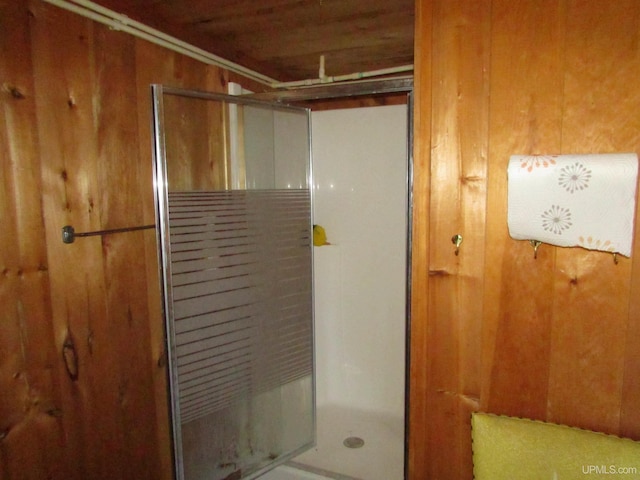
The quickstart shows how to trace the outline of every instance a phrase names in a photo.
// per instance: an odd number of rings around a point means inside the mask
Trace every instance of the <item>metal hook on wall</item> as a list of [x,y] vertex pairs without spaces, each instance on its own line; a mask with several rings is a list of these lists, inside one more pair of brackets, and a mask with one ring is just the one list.
[[463,238],[461,234],[457,234],[453,236],[451,240],[452,242],[455,246],[455,255],[458,256],[459,252],[460,246],[463,240]]
[[537,253],[538,249],[542,243],[541,241],[535,240],[529,240],[530,245],[533,247],[534,253],[534,259],[537,259]]

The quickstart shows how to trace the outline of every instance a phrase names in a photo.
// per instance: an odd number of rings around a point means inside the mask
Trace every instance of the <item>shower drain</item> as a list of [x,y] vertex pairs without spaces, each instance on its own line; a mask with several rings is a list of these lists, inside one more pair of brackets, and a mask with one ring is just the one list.
[[347,437],[343,442],[344,446],[350,448],[360,448],[365,445],[363,444],[365,443],[363,439],[359,437],[353,436],[349,437]]

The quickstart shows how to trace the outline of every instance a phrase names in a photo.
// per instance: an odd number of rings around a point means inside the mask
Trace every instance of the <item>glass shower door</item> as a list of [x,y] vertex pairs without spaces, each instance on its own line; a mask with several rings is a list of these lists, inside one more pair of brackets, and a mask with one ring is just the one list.
[[155,181],[159,250],[168,350],[170,392],[176,477],[180,480],[228,480],[254,477],[313,446],[315,434],[313,355],[311,212],[310,189],[310,118],[307,109],[278,106],[237,97],[176,89],[153,85],[153,108]]

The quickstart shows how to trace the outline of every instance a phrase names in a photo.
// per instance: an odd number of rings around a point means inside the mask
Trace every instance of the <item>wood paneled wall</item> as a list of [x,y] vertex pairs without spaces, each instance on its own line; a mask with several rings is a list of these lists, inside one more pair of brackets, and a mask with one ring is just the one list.
[[[640,152],[640,3],[635,0],[598,1],[590,0],[417,0],[416,61],[415,163],[409,479],[472,479],[470,412],[479,410],[556,422],[640,439],[640,232],[638,223],[633,257],[614,264],[611,254],[543,245],[535,261],[529,243],[509,239],[506,217],[506,165],[511,154]],[[460,233],[465,238],[456,257],[451,236]]]
[[[640,4],[635,0],[601,2],[594,0],[417,0],[413,264],[409,479],[471,479],[469,412],[482,410],[564,423],[640,439],[640,237],[636,238],[634,255],[616,264],[604,253],[542,246],[535,261],[530,246],[510,239],[506,227],[506,163],[510,154],[638,151],[640,143]],[[0,0],[0,301],[0,479],[169,479],[171,470],[155,236],[153,230],[79,239],[69,246],[61,242],[61,226],[69,224],[81,232],[154,223],[150,144],[149,83],[161,83],[220,92],[231,78],[256,91],[258,86],[37,1]],[[450,240],[458,232],[465,237],[458,257]]]
[[0,283],[0,479],[171,479],[172,464],[166,396],[163,330],[154,230],[76,239],[74,244],[62,244],[61,228],[70,224],[79,232],[153,224],[155,220],[152,178],[149,83],[157,83],[211,91],[225,91],[229,79],[259,92],[259,87],[235,76],[110,29],[37,0],[0,0]]

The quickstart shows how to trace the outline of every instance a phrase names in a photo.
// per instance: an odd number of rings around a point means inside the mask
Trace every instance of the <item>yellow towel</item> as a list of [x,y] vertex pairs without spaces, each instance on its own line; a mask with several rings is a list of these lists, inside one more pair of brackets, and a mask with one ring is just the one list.
[[585,480],[591,478],[640,478],[640,443],[627,439],[566,426],[537,421],[475,412],[472,416],[472,430],[474,477],[477,480]]

